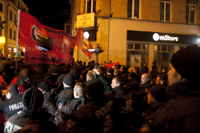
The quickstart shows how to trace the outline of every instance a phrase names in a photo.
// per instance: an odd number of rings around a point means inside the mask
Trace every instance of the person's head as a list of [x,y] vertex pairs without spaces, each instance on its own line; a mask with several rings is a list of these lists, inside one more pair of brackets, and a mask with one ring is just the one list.
[[96,101],[101,100],[102,97],[104,93],[104,86],[103,84],[100,80],[95,78],[96,79],[93,79],[85,83],[85,85],[86,85],[84,90],[85,94],[88,99],[91,99]]
[[119,76],[120,74],[120,69],[115,69],[114,72],[114,76]]
[[41,81],[38,86],[38,88],[43,94],[47,92],[51,89],[50,85],[46,82],[45,81]]
[[77,82],[75,85],[74,90],[74,94],[73,94],[75,98],[85,97],[84,89],[85,85],[85,84],[81,82]]
[[123,72],[127,72],[127,67],[123,65],[120,67],[120,70],[123,74]]
[[26,90],[23,94],[22,98],[22,102],[24,106],[24,110],[27,111],[35,110],[37,111],[42,107],[44,99],[43,95],[41,91],[34,87],[35,88],[30,88]]
[[143,75],[142,73],[141,80],[141,84],[144,84],[148,82],[149,80],[149,74],[148,73],[144,73]]
[[140,73],[140,68],[136,66],[134,66],[133,71],[134,72],[137,74],[138,73]]
[[185,48],[180,50],[173,54],[172,58],[170,59],[169,70],[167,74],[168,75],[168,79],[169,85],[171,85],[178,82],[186,80],[193,81],[197,81],[200,79],[199,75],[200,75],[199,67],[200,69],[200,61],[199,63],[200,57],[200,47],[196,46],[189,46]]
[[86,81],[88,81],[94,79],[94,75],[93,72],[94,74],[93,70],[89,70],[87,73],[86,77]]
[[106,65],[106,61],[103,61],[103,65],[105,66]]
[[9,99],[14,95],[15,95],[19,94],[18,87],[16,84],[12,84],[10,85],[9,85],[7,89],[8,89],[8,92],[6,94],[6,98]]
[[112,79],[111,87],[114,88],[115,88],[122,85],[123,81],[123,79],[119,76],[117,76]]
[[147,98],[148,104],[149,104],[156,101],[160,102],[164,102],[168,100],[166,92],[165,87],[160,85],[156,85],[156,86],[151,87],[148,92]]
[[86,66],[86,62],[83,62],[83,65]]
[[144,66],[147,66],[147,63],[144,63]]
[[131,72],[133,72],[133,68],[129,68],[128,70],[129,74]]
[[164,70],[163,68],[161,72],[165,74],[166,72],[167,74],[167,71],[164,67]]
[[63,86],[64,88],[69,87],[73,87],[74,85],[74,80],[75,82],[74,76],[70,73],[69,73],[65,75],[63,79]]
[[113,61],[109,60],[109,64],[113,63],[111,62]]
[[158,77],[160,77],[160,84],[163,85],[167,85],[167,75],[166,74],[162,74]]
[[113,68],[109,68],[107,71],[107,75],[113,75],[114,73],[114,69]]
[[30,74],[30,70],[27,68],[25,68],[21,70],[18,77],[17,82],[18,85],[23,86],[29,81]]
[[98,67],[97,69],[100,74],[102,74],[104,70],[103,67]]

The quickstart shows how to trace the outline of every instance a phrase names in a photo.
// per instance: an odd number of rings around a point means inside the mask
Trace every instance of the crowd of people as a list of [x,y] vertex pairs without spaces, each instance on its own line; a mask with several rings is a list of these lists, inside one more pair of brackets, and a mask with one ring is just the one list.
[[141,71],[139,67],[128,68],[127,66],[118,64],[108,68],[106,64],[112,63],[112,61],[104,62],[100,64],[90,61],[87,66],[85,62],[79,61],[69,64],[51,64],[53,65],[27,63],[22,60],[15,61],[15,60],[2,59],[0,69],[0,87],[1,91],[0,96],[0,131],[6,133],[28,133],[41,133],[45,132],[54,133],[58,132],[63,133],[71,132],[75,133],[80,132],[89,133],[104,132],[109,133],[113,132],[140,133],[184,133],[188,132],[192,133],[199,132],[200,108],[198,105],[200,101],[200,86],[199,82],[200,54],[200,47],[194,46],[189,46],[174,53],[169,62],[169,70],[163,69],[161,73],[157,72],[156,61],[153,62],[151,72],[145,62]]

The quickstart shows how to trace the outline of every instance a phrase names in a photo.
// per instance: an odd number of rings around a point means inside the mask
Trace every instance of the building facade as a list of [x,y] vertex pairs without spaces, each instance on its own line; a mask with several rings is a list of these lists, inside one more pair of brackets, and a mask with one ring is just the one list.
[[[11,57],[15,54],[16,50],[17,31],[18,13],[18,9],[19,9],[28,13],[29,11],[29,10],[25,3],[21,0],[0,0],[0,13],[1,21],[7,22],[1,25],[4,27],[0,28],[0,35],[1,37],[5,37],[5,41],[4,43],[0,43],[0,49],[5,57]],[[23,54],[24,49],[25,48],[20,48],[20,52],[21,50]]]
[[[81,26],[77,24],[77,16],[90,13],[94,13],[95,19],[94,26],[83,27],[82,29],[92,34],[90,40],[92,45],[98,44],[104,51],[103,53],[99,54],[99,63],[110,60],[113,62],[118,62],[123,65],[127,65],[129,67],[138,66],[142,69],[143,64],[147,63],[151,71],[152,62],[156,60],[157,62],[158,71],[168,67],[169,60],[172,54],[182,48],[191,45],[200,45],[200,0],[126,0],[75,0],[74,3],[71,15],[75,17],[71,21],[72,26],[71,31],[73,33]],[[90,59],[84,55],[84,53],[79,49],[75,47],[74,54],[75,60],[81,60],[87,62],[95,58]]]

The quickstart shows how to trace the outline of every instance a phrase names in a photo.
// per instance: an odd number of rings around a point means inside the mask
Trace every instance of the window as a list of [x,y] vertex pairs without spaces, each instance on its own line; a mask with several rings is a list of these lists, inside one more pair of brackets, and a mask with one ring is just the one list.
[[14,14],[14,24],[16,21],[16,14]]
[[171,0],[161,0],[160,11],[160,21],[170,21],[170,10]]
[[3,5],[4,4],[0,3],[0,12],[4,13],[3,12]]
[[20,1],[18,1],[18,8],[20,8]]
[[10,39],[12,39],[12,29],[10,29]]
[[86,7],[86,13],[92,13],[92,12],[96,13],[96,0],[86,0],[86,5],[85,3]]
[[128,0],[127,5],[128,3],[127,8],[127,17],[129,18],[133,18],[138,19],[139,17],[139,0]]
[[2,36],[2,29],[0,29],[0,36]]
[[12,21],[12,11],[10,11],[10,21]]
[[10,0],[11,1],[14,5],[14,0]]
[[14,31],[14,35],[13,39],[16,40],[16,31]]
[[194,24],[195,16],[196,3],[195,0],[187,0],[186,3],[186,23],[190,24]]

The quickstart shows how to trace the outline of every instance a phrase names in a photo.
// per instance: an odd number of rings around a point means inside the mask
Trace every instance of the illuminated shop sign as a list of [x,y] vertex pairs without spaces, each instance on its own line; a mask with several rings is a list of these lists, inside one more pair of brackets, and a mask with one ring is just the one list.
[[168,35],[162,36],[157,33],[154,33],[153,36],[154,41],[160,41],[158,40],[169,41],[177,41],[178,43],[178,37],[173,37]]
[[194,35],[175,34],[169,33],[150,32],[140,31],[136,31],[128,30],[127,33],[127,41],[135,41],[152,42],[171,43],[175,44],[173,43],[180,44],[187,44],[200,45],[200,36]]

